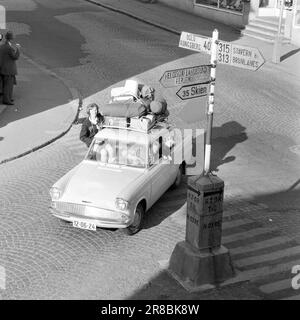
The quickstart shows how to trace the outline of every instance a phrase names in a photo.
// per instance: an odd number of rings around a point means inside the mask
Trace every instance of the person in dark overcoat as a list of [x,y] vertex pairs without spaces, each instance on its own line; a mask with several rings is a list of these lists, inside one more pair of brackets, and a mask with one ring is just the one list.
[[80,140],[86,144],[88,148],[97,132],[101,129],[103,124],[104,118],[100,112],[99,111],[99,107],[96,103],[92,103],[88,105],[86,110],[88,117],[83,121],[80,133]]
[[12,32],[8,31],[5,35],[5,41],[0,47],[0,72],[2,80],[3,103],[9,105],[13,105],[13,87],[16,83],[17,67],[16,62],[20,55],[20,45],[18,44],[14,45],[13,42],[14,36]]

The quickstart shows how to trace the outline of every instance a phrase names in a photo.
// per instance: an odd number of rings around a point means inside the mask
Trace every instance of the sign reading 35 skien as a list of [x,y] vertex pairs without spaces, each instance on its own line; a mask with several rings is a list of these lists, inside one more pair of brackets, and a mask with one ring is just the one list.
[[189,99],[194,98],[202,97],[207,95],[209,91],[209,82],[205,82],[207,83],[201,83],[189,85],[182,86],[177,92],[176,94],[180,99],[185,100]]
[[[230,65],[250,70],[255,71],[264,64],[265,60],[257,48],[255,48],[233,44],[223,41],[218,41],[217,61],[218,63]],[[182,32],[179,43],[179,47],[188,49],[199,52],[210,54],[211,50],[211,38],[204,37],[199,35],[185,32]]]

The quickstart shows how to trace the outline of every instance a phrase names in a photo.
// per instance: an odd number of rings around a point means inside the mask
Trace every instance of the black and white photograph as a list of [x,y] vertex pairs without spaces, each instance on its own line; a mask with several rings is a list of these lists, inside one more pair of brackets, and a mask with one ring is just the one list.
[[[200,319],[205,302],[252,300],[300,300],[300,0],[0,0],[0,302],[22,301],[74,301],[68,308],[75,314],[85,309],[95,315],[84,319],[174,317],[193,317]],[[74,311],[78,300],[88,303]]]

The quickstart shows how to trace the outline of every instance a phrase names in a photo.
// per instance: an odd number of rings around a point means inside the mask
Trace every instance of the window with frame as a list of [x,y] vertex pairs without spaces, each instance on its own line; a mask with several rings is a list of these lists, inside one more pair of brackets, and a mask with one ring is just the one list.
[[216,7],[216,8],[221,9],[231,10],[235,11],[242,12],[243,8],[243,4],[244,0],[195,0],[195,4],[199,4]]

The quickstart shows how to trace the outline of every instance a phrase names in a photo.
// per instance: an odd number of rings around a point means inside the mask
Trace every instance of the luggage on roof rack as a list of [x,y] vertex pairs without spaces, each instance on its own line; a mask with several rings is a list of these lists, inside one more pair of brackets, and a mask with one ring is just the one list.
[[155,115],[148,114],[148,115],[140,117],[132,117],[130,118],[107,116],[104,117],[104,125],[108,126],[125,128],[129,128],[143,131],[147,132],[149,130],[154,126],[156,122],[156,118]]
[[126,101],[124,102],[114,102],[107,104],[103,105],[100,107],[100,111],[103,116],[118,117],[129,118],[136,117],[140,117],[147,114],[147,112],[146,108],[143,104],[139,102]]

